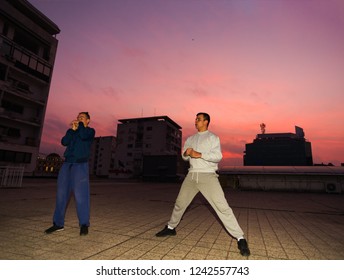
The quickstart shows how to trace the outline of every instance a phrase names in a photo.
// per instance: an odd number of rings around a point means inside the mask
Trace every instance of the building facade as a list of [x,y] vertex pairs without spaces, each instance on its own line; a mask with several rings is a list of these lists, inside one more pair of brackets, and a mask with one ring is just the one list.
[[55,36],[60,32],[59,27],[41,13],[26,0],[1,0],[0,13],[0,165],[24,166],[25,174],[33,174],[38,156],[43,126],[58,42]]
[[244,156],[244,166],[313,166],[313,161],[312,154],[311,143],[306,140],[302,128],[295,126],[296,133],[266,133],[258,134],[253,143],[246,144],[246,150]]
[[113,176],[115,177],[121,175],[129,177],[134,176],[132,177],[142,176],[143,168],[143,161],[145,156],[153,156],[176,155],[180,156],[182,136],[181,127],[167,116],[155,116],[153,117],[148,117],[128,119],[120,119],[117,128],[117,136],[116,165]]
[[89,164],[90,168],[90,175],[93,175],[103,177],[108,177],[111,170],[113,170],[115,166],[116,142],[116,136],[105,136],[103,137],[95,137],[92,144],[91,153]]

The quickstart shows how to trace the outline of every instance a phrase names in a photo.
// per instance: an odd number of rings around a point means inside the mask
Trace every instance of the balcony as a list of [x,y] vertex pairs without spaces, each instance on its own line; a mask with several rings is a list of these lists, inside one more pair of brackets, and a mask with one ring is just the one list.
[[50,81],[52,70],[52,66],[44,60],[35,54],[31,52],[9,40],[5,36],[0,36],[0,54],[5,57],[9,62],[14,64],[15,67],[32,75],[46,82]]
[[10,84],[7,83],[4,87],[5,91],[5,93],[11,94],[31,102],[43,106],[45,106],[46,101],[42,98],[44,97],[39,95],[31,91],[29,87],[25,87],[26,84],[20,81],[14,79],[10,76],[9,75],[8,81]]
[[30,126],[40,127],[41,120],[38,118],[34,117],[26,118],[21,115],[21,114],[5,110],[4,108],[0,107],[0,118],[6,119],[19,122],[25,124],[32,125]]

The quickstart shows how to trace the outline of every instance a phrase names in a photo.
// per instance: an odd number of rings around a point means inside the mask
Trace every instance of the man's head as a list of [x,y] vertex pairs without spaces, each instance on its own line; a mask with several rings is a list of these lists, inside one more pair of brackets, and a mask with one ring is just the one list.
[[90,121],[90,116],[88,112],[80,112],[77,117],[77,119],[78,121],[83,123],[85,127],[87,127]]
[[209,114],[202,112],[201,112],[196,115],[195,124],[196,127],[198,131],[206,131],[208,128],[210,122],[210,118]]

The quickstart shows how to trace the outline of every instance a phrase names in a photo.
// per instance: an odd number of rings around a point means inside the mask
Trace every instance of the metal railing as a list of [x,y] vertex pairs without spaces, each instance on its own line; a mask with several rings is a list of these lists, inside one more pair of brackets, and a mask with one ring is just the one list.
[[22,187],[22,182],[24,171],[24,167],[6,166],[0,166],[0,188],[3,187]]

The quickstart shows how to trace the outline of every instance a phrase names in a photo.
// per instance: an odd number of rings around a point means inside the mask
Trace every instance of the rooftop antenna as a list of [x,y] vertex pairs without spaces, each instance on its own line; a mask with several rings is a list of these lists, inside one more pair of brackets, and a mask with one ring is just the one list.
[[265,127],[266,127],[265,123],[262,123],[260,124],[261,134],[265,134]]

